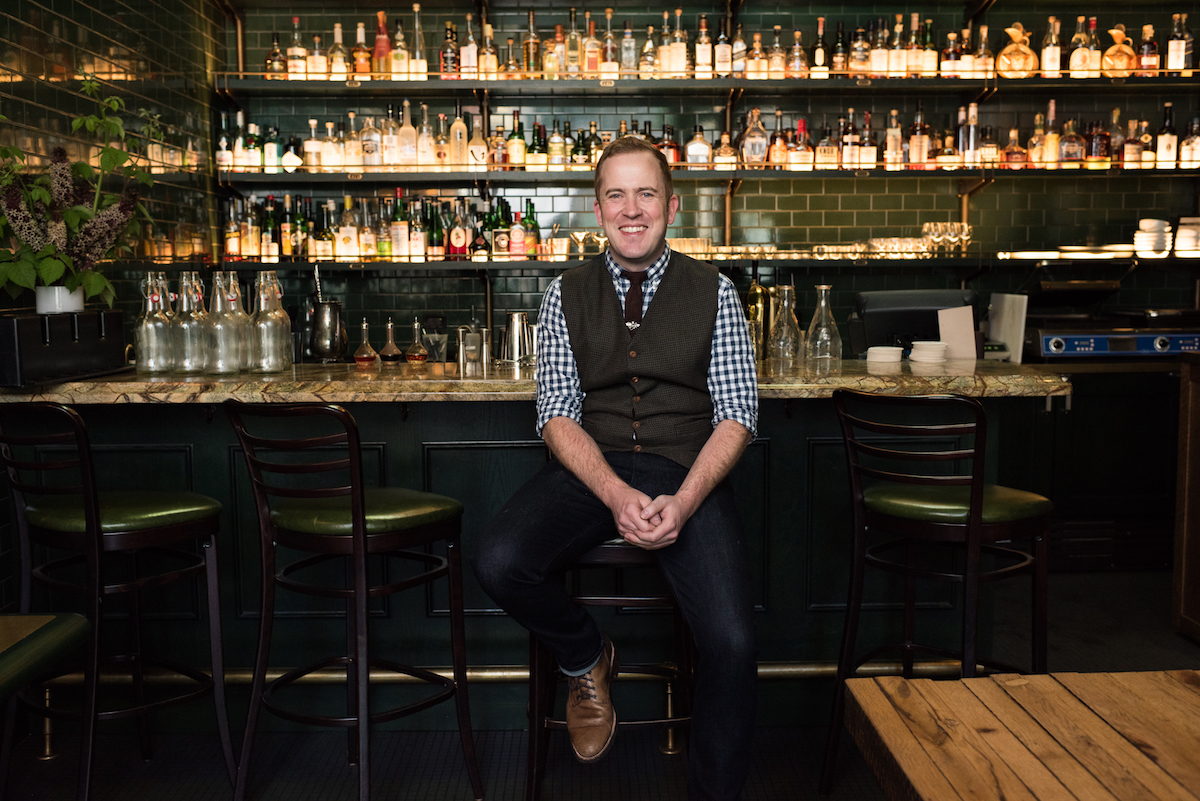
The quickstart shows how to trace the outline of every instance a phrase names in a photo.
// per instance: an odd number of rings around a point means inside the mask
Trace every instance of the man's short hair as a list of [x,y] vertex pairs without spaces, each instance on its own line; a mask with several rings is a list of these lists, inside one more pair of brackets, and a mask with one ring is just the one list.
[[661,151],[656,147],[647,141],[633,136],[625,136],[615,140],[605,147],[594,169],[594,189],[597,200],[600,200],[600,179],[602,167],[610,157],[636,153],[647,153],[654,157],[661,173],[666,194],[664,200],[668,200],[673,194],[673,182],[670,165]]

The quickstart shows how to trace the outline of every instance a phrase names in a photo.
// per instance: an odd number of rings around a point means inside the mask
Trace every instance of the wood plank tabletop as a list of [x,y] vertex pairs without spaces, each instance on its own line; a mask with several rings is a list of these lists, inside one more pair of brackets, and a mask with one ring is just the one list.
[[883,677],[848,680],[846,724],[889,799],[952,801],[1047,799],[1070,801],[1200,801],[1200,670],[1154,672],[1029,675],[1005,674],[953,681]]

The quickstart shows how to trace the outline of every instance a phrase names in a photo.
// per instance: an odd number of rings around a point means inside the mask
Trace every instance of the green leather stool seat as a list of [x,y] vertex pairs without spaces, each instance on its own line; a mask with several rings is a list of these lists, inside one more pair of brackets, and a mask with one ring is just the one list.
[[[464,513],[462,504],[449,497],[402,488],[365,488],[365,523],[368,535],[407,530],[452,519]],[[310,534],[334,536],[349,536],[352,532],[352,521],[349,496],[325,498],[280,498],[271,505],[271,521],[278,528]]]
[[[219,501],[197,493],[173,491],[98,491],[98,500],[102,532],[107,534],[142,530],[197,521],[217,516],[223,510]],[[29,523],[46,530],[72,533],[86,533],[86,523],[82,500],[77,496],[59,496],[45,495],[32,498],[26,505],[25,515]]]
[[[935,523],[967,524],[968,520],[971,487],[963,486],[944,487],[885,483],[863,489],[864,506],[870,511],[905,519]],[[985,485],[983,495],[982,522],[986,524],[1006,523],[1038,517],[1053,512],[1053,503],[1046,498],[1031,492],[995,485]]]

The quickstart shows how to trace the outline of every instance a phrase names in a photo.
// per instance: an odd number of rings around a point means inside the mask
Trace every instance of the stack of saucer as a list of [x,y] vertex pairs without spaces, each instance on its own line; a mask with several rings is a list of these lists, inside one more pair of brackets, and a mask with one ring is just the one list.
[[1165,220],[1147,218],[1139,221],[1139,229],[1134,235],[1134,249],[1139,255],[1164,254],[1171,249],[1171,228]]
[[1185,227],[1181,225],[1178,230],[1175,236],[1175,247],[1176,253],[1181,255],[1185,253],[1190,256],[1196,251],[1200,251],[1200,228],[1192,227],[1191,226]]
[[947,343],[939,341],[914,341],[910,353],[909,357],[911,361],[920,362],[941,362],[946,360]]
[[868,348],[866,357],[868,362],[891,363],[896,363],[900,362],[903,351],[902,347],[888,346],[873,346]]

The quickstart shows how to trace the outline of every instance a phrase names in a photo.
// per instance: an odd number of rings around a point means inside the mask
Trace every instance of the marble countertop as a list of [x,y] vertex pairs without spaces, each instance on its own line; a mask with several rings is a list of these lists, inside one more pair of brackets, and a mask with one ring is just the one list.
[[[331,403],[469,401],[533,401],[535,393],[532,368],[497,367],[486,376],[457,377],[453,363],[446,372],[440,363],[431,365],[425,375],[413,375],[405,365],[394,370],[358,371],[353,364],[320,365],[312,364],[297,365],[289,372],[274,375],[202,376],[149,376],[128,372],[102,377],[27,388],[0,390],[0,403],[40,400],[72,404],[155,403],[219,403],[230,398],[251,402],[318,402]],[[760,375],[759,388],[761,399],[801,399],[829,397],[836,388],[905,395],[951,393],[979,397],[1036,397],[1070,395],[1071,383],[1052,368],[1040,365],[1013,365],[994,361],[952,360],[936,364],[903,363],[881,366],[860,360],[845,360],[831,372],[801,368],[778,375]]]

